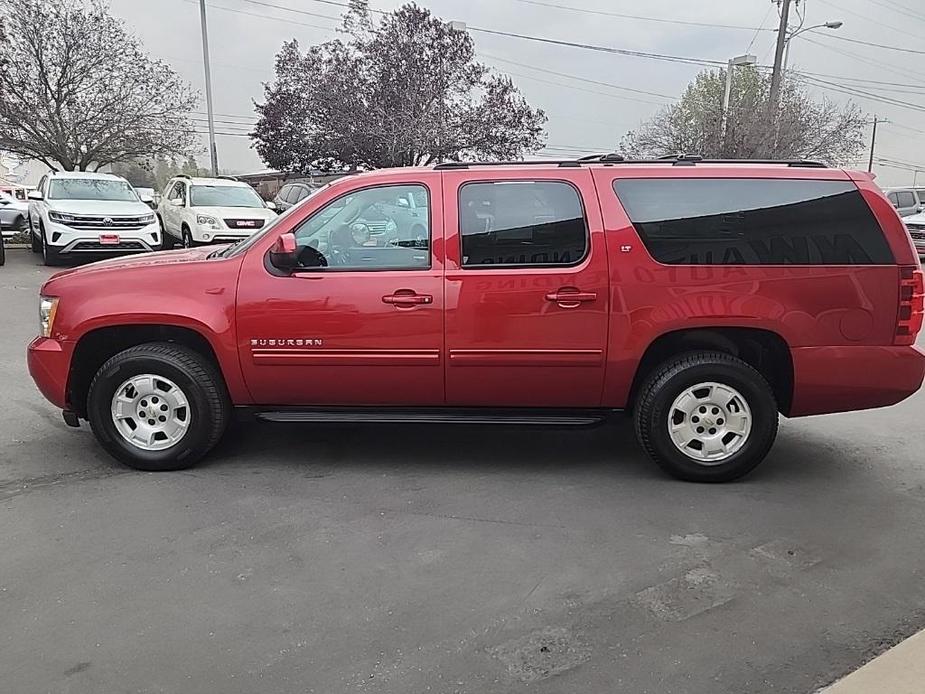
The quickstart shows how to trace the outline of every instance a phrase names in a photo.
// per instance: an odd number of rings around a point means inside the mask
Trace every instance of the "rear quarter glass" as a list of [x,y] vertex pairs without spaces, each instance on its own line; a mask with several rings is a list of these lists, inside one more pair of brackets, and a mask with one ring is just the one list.
[[894,263],[894,256],[876,218],[855,184],[850,181],[738,178],[647,178],[614,180],[613,188],[649,253],[660,263],[672,265],[885,265]]

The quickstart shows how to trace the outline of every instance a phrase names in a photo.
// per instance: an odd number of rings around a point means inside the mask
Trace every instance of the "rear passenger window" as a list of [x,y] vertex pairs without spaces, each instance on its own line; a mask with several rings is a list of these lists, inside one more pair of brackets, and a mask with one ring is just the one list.
[[917,203],[914,194],[910,191],[902,191],[897,194],[898,202],[898,206],[902,208],[914,207]]
[[557,181],[496,181],[464,184],[459,191],[459,224],[463,267],[508,266],[567,266],[579,263],[588,252],[587,226],[579,192],[571,184]]
[[768,179],[630,179],[614,181],[614,189],[646,247],[655,259],[666,264],[721,265],[790,265],[891,264],[894,259],[877,221],[855,185],[846,181],[828,181]]

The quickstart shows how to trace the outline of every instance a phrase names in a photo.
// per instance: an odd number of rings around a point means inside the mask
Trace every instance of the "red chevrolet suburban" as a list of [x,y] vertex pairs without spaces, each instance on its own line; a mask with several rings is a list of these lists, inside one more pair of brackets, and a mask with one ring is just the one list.
[[39,388],[74,427],[84,418],[108,453],[143,471],[190,467],[215,445],[236,413],[276,422],[459,422],[563,425],[598,423],[617,411],[632,413],[641,447],[667,472],[690,481],[727,481],[749,472],[766,456],[777,434],[779,413],[793,417],[890,406],[918,391],[925,375],[925,353],[914,344],[923,322],[923,273],[904,223],[869,175],[805,162],[718,162],[690,156],[639,162],[606,155],[575,161],[445,165],[380,171],[345,177],[319,190],[242,243],[103,261],[54,275],[41,290],[41,335],[28,346],[29,369]]

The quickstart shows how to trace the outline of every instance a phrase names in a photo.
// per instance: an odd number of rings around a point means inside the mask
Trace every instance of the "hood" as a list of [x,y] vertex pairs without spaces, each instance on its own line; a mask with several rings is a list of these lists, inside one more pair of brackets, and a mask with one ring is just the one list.
[[51,210],[67,213],[107,216],[125,216],[150,214],[151,210],[146,204],[139,201],[75,200],[49,199],[47,204]]
[[253,207],[220,207],[205,206],[192,208],[193,212],[223,219],[259,219],[268,220],[276,217],[278,213],[267,208]]
[[65,270],[54,275],[46,285],[68,277],[83,276],[103,272],[120,271],[158,266],[170,266],[206,260],[209,255],[220,250],[225,247],[218,245],[198,248],[146,253],[119,257],[95,262]]
[[903,218],[903,221],[906,225],[925,226],[925,213],[920,213],[914,215],[908,216]]

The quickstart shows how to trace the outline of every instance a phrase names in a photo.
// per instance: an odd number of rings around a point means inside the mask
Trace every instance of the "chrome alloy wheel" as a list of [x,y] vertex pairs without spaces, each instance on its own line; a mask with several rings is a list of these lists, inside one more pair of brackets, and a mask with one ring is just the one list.
[[693,386],[683,391],[674,401],[670,409],[668,425],[671,440],[680,451],[696,462],[703,465],[719,465],[740,450],[747,441],[752,429],[753,418],[747,401],[737,390],[727,385],[713,382],[705,382]]
[[170,447],[183,438],[190,426],[191,415],[187,397],[175,383],[161,376],[150,374],[139,374],[127,380],[116,390],[111,403],[111,415],[117,431],[132,446],[145,451],[159,451]]

